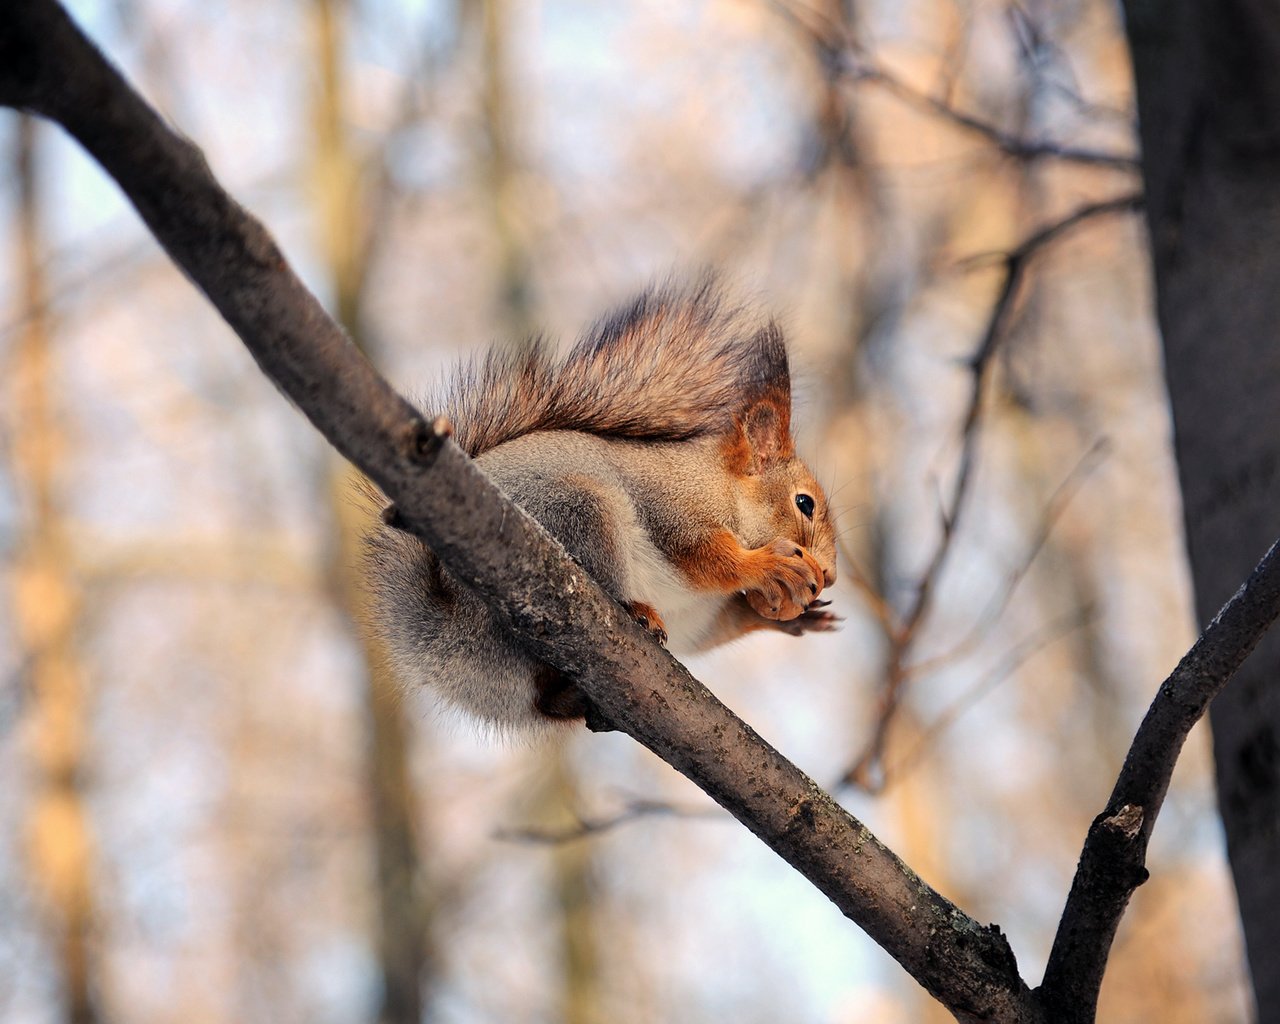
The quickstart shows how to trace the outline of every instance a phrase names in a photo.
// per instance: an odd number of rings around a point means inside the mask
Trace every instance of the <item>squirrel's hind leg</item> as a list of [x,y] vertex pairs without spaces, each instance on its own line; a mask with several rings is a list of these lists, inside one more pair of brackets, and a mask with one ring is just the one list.
[[[656,607],[633,598],[633,544],[641,530],[630,500],[618,485],[584,474],[574,474],[549,480],[536,495],[522,496],[526,509],[565,546],[566,550],[599,585],[663,644],[667,638],[665,625]],[[553,719],[583,719],[591,731],[612,731],[615,727],[603,717],[571,677],[543,663],[535,674],[535,708],[540,714]]]
[[630,568],[629,534],[636,528],[634,508],[619,487],[585,474],[572,474],[547,481],[538,494],[515,497],[547,530],[561,542],[572,557],[616,600],[625,604],[629,596]]
[[574,475],[558,480],[555,502],[548,505],[547,528],[558,537],[575,560],[661,644],[668,643],[668,631],[662,615],[652,600],[641,598],[639,580],[645,574],[637,571],[638,551],[654,548],[637,517],[634,505],[620,486],[585,475]]
[[664,621],[654,606],[645,602],[634,600],[623,602],[624,607],[629,611],[632,617],[656,639],[665,646],[668,640],[668,634]]
[[536,691],[535,709],[546,718],[561,720],[582,719],[589,730],[596,732],[616,731],[616,727],[609,722],[571,677],[546,664],[540,664],[534,675],[534,683]]

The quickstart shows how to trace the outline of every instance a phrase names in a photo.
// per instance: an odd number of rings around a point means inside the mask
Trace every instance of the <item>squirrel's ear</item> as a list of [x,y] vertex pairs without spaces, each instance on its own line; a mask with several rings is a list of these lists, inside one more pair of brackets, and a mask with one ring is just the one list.
[[726,454],[729,466],[739,474],[758,474],[772,462],[788,459],[794,454],[794,446],[790,434],[790,404],[786,397],[774,394],[764,396],[748,407],[738,422],[737,432]]
[[758,475],[771,463],[794,457],[794,447],[790,433],[791,399],[786,350],[780,326],[770,321],[745,342],[741,371],[740,394],[745,406],[735,417],[735,429],[725,447],[725,462],[730,471],[742,475]]

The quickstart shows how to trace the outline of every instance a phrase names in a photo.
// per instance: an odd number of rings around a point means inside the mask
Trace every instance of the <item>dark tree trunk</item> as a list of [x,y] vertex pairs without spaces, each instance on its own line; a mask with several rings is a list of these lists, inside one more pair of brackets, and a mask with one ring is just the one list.
[[[1262,0],[1125,0],[1135,70],[1157,294],[1197,610],[1202,622],[1220,606],[1280,531],[1280,7]],[[1280,1020],[1280,633],[1266,637],[1211,710],[1220,802],[1262,1024]]]

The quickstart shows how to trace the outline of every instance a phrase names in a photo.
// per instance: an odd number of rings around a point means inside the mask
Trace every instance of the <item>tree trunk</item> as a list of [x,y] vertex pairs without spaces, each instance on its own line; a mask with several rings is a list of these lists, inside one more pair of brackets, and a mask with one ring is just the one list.
[[[1274,5],[1254,0],[1179,0],[1164,4],[1126,0],[1127,28],[1134,59],[1157,294],[1196,602],[1202,622],[1220,606],[1275,537],[1280,525],[1280,337],[1280,22]],[[1261,1023],[1280,1023],[1280,788],[1280,633],[1267,636],[1211,710],[1219,795]]]

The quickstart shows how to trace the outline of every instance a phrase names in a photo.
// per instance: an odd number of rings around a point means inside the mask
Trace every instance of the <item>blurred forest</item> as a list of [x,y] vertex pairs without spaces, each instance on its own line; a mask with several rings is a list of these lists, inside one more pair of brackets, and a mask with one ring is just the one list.
[[[1194,636],[1143,223],[1130,67],[1116,6],[1101,0],[751,0],[563,2],[73,0],[66,6],[146,96],[204,149],[217,176],[273,230],[303,276],[397,385],[420,390],[461,354],[543,330],[561,339],[656,278],[718,267],[785,317],[798,370],[800,441],[841,512],[840,633],[804,638],[758,636],[690,664],[695,674],[802,768],[830,787],[924,878],[979,919],[1002,924],[1030,981],[1039,979],[1081,844],[1151,694]],[[689,784],[625,736],[575,732],[552,744],[496,742],[416,693],[401,695],[359,629],[358,522],[348,469],[269,385],[222,321],[171,265],[103,174],[49,125],[5,115],[0,362],[0,1020],[19,1022],[660,1022],[932,1022],[951,1018],[819,894]],[[1185,753],[1106,977],[1100,1021],[1241,1022],[1249,1016],[1238,924],[1200,726]]]

